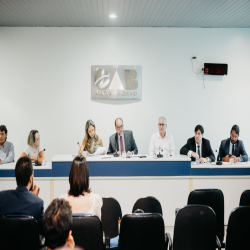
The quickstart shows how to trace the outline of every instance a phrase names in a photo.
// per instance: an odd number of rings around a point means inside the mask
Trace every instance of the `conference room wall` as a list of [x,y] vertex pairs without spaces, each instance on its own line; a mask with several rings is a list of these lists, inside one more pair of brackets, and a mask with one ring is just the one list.
[[[249,114],[250,70],[250,29],[210,29],[180,28],[9,28],[1,27],[0,32],[0,83],[1,87],[0,96],[1,124],[6,124],[9,131],[7,139],[15,144],[16,160],[26,146],[28,133],[32,129],[38,129],[41,135],[41,141],[46,150],[46,158],[48,162],[56,154],[75,154],[78,150],[77,142],[83,142],[85,124],[88,119],[93,119],[97,127],[97,134],[103,138],[104,146],[108,147],[109,136],[115,132],[114,123],[115,118],[122,117],[124,121],[125,129],[133,130],[140,153],[147,153],[151,135],[158,130],[157,122],[158,116],[166,116],[168,126],[167,131],[173,134],[177,154],[189,137],[193,136],[194,127],[198,124],[202,124],[205,129],[205,137],[210,139],[213,150],[218,149],[221,140],[228,137],[230,129],[233,124],[238,124],[241,129],[240,138],[244,140],[247,152],[250,153]],[[142,65],[142,100],[138,101],[118,100],[91,100],[91,65]],[[198,60],[194,62],[194,70],[199,73],[205,62],[214,63],[228,63],[228,76],[204,76],[205,90],[203,86],[203,74],[195,74],[192,70],[191,57],[198,54]]]

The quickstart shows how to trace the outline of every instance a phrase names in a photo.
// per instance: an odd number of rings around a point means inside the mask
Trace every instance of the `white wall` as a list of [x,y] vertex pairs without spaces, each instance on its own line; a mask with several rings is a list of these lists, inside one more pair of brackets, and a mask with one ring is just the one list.
[[[96,124],[98,133],[103,139],[104,145],[108,147],[108,140],[110,135],[115,132],[114,125],[115,118],[121,116],[124,121],[125,129],[133,130],[140,153],[146,153],[148,148],[151,135],[157,131],[157,117],[162,116],[167,116],[168,130],[173,134],[177,153],[189,137],[193,136],[194,127],[198,124],[202,124],[205,129],[205,137],[209,139],[214,150],[218,148],[221,140],[228,137],[230,129],[233,124],[238,124],[241,130],[240,137],[244,142],[247,151],[250,155],[249,111],[250,73],[250,29],[203,29],[159,28],[0,28],[0,124],[5,124],[9,130],[8,139],[14,143],[16,156],[20,155],[25,146],[28,134],[31,129],[39,129],[42,143],[46,150],[46,157],[48,161],[56,154],[69,154],[78,152],[78,147],[76,143],[84,138],[84,129],[86,121],[91,118]],[[142,65],[142,101],[97,101],[91,100],[90,90],[91,72],[91,65]],[[228,64],[228,76],[205,76],[205,83],[206,89],[203,89],[202,74],[197,75],[192,72],[191,59],[193,55],[198,55],[198,62],[194,64],[195,70],[199,71],[205,62]]]

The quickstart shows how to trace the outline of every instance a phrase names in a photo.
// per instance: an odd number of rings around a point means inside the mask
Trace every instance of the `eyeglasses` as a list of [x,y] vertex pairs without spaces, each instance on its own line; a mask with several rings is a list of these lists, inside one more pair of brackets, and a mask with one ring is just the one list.
[[119,129],[122,129],[123,127],[123,125],[120,126],[115,128]]
[[36,139],[34,140],[36,141],[40,140],[40,136]]
[[164,126],[167,124],[161,123],[163,124],[159,123],[158,125],[159,127]]

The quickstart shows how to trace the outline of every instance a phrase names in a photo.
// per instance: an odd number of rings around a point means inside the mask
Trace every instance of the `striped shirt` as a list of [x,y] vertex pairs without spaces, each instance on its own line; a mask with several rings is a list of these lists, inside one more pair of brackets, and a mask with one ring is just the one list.
[[2,147],[0,145],[0,155],[1,163],[3,164],[7,163],[14,162],[15,153],[14,152],[14,147],[12,143],[7,141],[6,140]]

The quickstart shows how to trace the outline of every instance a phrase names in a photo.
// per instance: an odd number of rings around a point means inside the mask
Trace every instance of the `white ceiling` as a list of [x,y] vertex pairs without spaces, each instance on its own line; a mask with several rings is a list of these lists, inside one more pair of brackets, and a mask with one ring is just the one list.
[[[191,27],[214,28],[250,28],[250,0],[0,0],[0,26],[4,27]],[[116,14],[118,18],[114,19],[108,18],[110,14]]]

